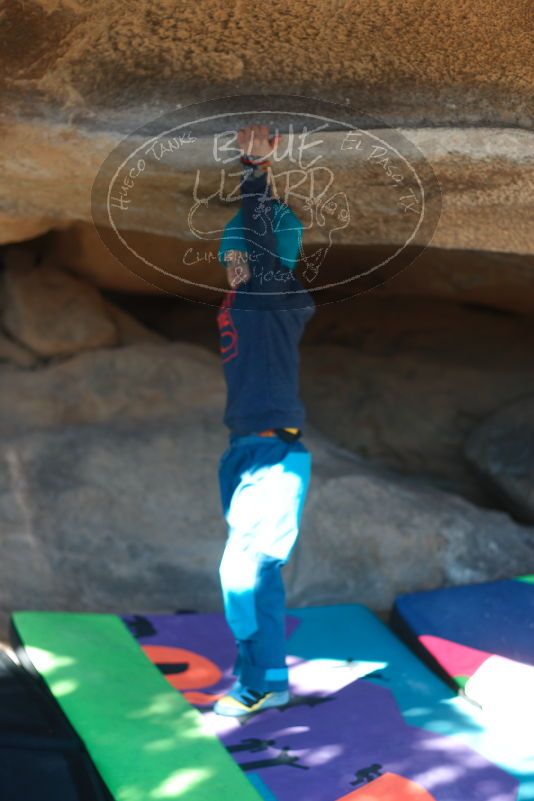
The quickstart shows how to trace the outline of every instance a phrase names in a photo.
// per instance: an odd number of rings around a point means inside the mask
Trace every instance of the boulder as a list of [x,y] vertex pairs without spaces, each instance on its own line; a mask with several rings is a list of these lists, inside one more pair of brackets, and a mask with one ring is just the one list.
[[104,301],[105,308],[110,318],[115,325],[118,333],[118,340],[120,345],[128,345],[145,343],[162,344],[166,342],[165,337],[148,328],[118,306],[108,301]]
[[[434,297],[527,314],[534,313],[533,277],[534,273],[534,255],[434,247],[428,247],[407,268],[375,290],[376,295],[400,296],[399,304],[405,296]],[[93,224],[77,220],[64,230],[53,231],[47,239],[46,250],[59,266],[76,273],[102,289],[144,294],[163,294],[163,290],[126,269],[105,245]],[[323,271],[330,276],[337,277],[350,274],[356,264],[362,271],[387,258],[391,254],[388,245],[340,245],[336,240],[325,257]],[[139,232],[131,233],[131,241],[137,251],[151,253],[155,262],[171,272],[178,259],[183,264],[191,257],[192,242],[174,237]],[[214,286],[224,286],[223,270],[212,256],[210,245],[198,240],[192,250],[203,263],[203,280]],[[181,269],[182,275],[193,281],[198,265],[185,273],[185,265]],[[208,292],[198,287],[198,297],[208,300]],[[211,302],[215,303],[221,299],[214,294]],[[305,250],[309,256],[313,249],[305,245]],[[193,297],[193,289],[189,286],[187,295]],[[363,303],[368,296],[360,296],[359,301]]]
[[[0,536],[3,544],[0,565],[0,610],[35,608],[124,612],[171,611],[178,608],[223,610],[217,569],[227,535],[219,497],[217,466],[228,439],[214,406],[190,409],[172,420],[119,420],[29,432],[0,439]],[[505,514],[480,510],[459,499],[369,467],[310,430],[306,441],[315,463],[298,544],[286,570],[289,605],[363,602],[378,610],[389,607],[397,593],[457,583],[496,578],[528,570],[534,563],[534,530],[513,523]]]
[[416,481],[350,458],[341,450],[312,438],[311,445],[314,457],[314,474],[303,516],[303,530],[291,569],[289,585],[291,600],[297,605],[344,602],[361,602],[379,611],[389,609],[397,594],[419,590],[494,579],[526,572],[534,567],[534,528],[523,527],[512,521],[505,513],[481,509],[458,497],[423,485]]
[[0,243],[10,243],[21,242],[33,239],[47,233],[51,230],[61,227],[56,220],[39,216],[34,217],[32,216],[22,217],[15,214],[6,214],[0,210]]
[[12,247],[5,254],[5,268],[2,284],[3,323],[8,332],[18,341],[42,357],[66,356],[79,351],[117,344],[118,339],[117,329],[110,317],[98,290],[78,278],[60,270],[50,264],[37,264],[32,253],[21,248]]
[[28,368],[36,365],[39,361],[35,354],[13,341],[0,332],[0,362],[8,362],[19,366]]
[[[0,126],[1,133],[0,242],[12,242],[79,221],[92,229],[92,211],[103,211],[108,192],[91,209],[91,190],[102,162],[133,132],[145,125],[150,135],[169,129],[161,118],[181,110],[194,118],[198,103],[208,99],[212,104],[194,146],[175,150],[171,159],[147,163],[147,185],[129,212],[127,232],[181,239],[177,252],[194,238],[188,220],[198,170],[202,172],[202,186],[217,189],[221,174],[212,157],[215,136],[235,123],[236,98],[256,93],[245,108],[258,109],[258,101],[284,91],[290,94],[282,121],[285,131],[302,131],[302,118],[293,115],[296,97],[303,98],[311,114],[322,99],[339,121],[334,131],[316,121],[324,146],[325,163],[336,176],[336,188],[350,199],[351,223],[336,233],[335,244],[363,247],[406,244],[405,213],[398,215],[399,200],[355,153],[340,153],[348,109],[348,127],[369,130],[374,141],[391,128],[417,146],[434,170],[445,201],[432,245],[446,249],[532,254],[533,119],[530,8],[523,0],[508,0],[507,5],[480,0],[459,4],[422,4],[416,1],[348,4],[310,4],[304,27],[298,9],[282,4],[262,19],[250,18],[215,0],[199,15],[195,5],[176,14],[171,6],[131,0],[126,16],[122,5],[108,0],[62,3],[34,0],[29,15],[24,3],[10,3],[4,21],[10,34],[0,57]],[[201,259],[197,269],[173,259],[171,266],[189,280],[192,273],[199,278],[197,287],[169,282],[181,294],[196,294],[219,277],[213,265]],[[115,262],[112,275],[94,261],[90,266],[92,276],[119,289],[142,288],[142,281]],[[217,202],[211,213],[214,228],[221,228],[231,215],[227,204]],[[500,299],[500,291],[462,285],[460,293]],[[256,43],[269,42],[268,55],[278,70],[266,70]],[[504,302],[523,303],[514,279],[500,279],[514,297]],[[440,192],[425,190],[425,210],[432,206]],[[324,243],[321,230],[314,225],[310,244]],[[165,290],[161,277],[152,269],[152,283]],[[145,138],[140,135],[135,146],[146,147]],[[296,159],[279,167],[297,167]],[[446,275],[444,291],[449,291],[450,278]]]
[[425,476],[440,486],[480,503],[490,502],[485,487],[465,462],[463,451],[464,441],[474,427],[505,404],[534,391],[534,374],[531,368],[534,349],[534,331],[530,318],[511,315],[424,298],[382,298],[374,294],[320,309],[309,325],[302,351],[302,392],[310,422],[341,446],[354,451],[378,464],[413,475]]
[[[448,127],[394,127],[389,135],[405,141],[403,152],[425,189],[425,215],[415,237],[411,218],[399,210],[399,199],[384,168],[351,151],[343,153],[344,132],[330,130],[321,135],[321,153],[326,171],[316,191],[326,191],[326,175],[335,175],[335,193],[345,197],[351,218],[333,231],[333,242],[346,246],[388,245],[390,255],[410,241],[417,249],[413,258],[432,240],[433,247],[460,250],[483,250],[502,253],[533,254],[534,236],[531,223],[534,164],[532,160],[534,133],[517,127],[460,127],[454,124]],[[213,137],[236,123],[232,118],[223,118],[229,100],[223,97],[210,129],[164,164],[150,157],[144,172],[143,188],[119,232],[126,248],[115,234],[106,240],[120,264],[134,272],[133,281],[125,269],[111,281],[123,290],[140,283],[138,276],[164,290],[184,296],[206,298],[219,278],[216,260],[218,233],[207,239],[195,233],[190,216],[195,207],[195,183],[201,174],[202,198],[217,196],[221,181],[221,167],[213,162]],[[0,111],[2,130],[0,205],[21,225],[36,215],[57,220],[61,229],[70,221],[98,222],[101,230],[111,231],[107,204],[110,176],[104,173],[91,201],[95,180],[106,157],[115,151],[117,157],[147,146],[144,138],[131,134],[144,122],[157,127],[158,115],[140,117],[137,102],[134,114],[123,129],[110,130],[109,111],[101,129],[48,120],[17,119]],[[310,223],[310,211],[306,212],[304,199],[293,194],[287,198],[306,225],[305,244],[313,252],[331,240],[324,226]],[[141,262],[133,251],[141,233],[182,240],[167,277],[166,246],[160,259],[159,246],[153,255],[150,239],[144,239]],[[212,200],[205,212],[206,231],[220,232],[236,210],[230,201]],[[277,163],[276,169],[282,189],[293,164],[288,158]],[[336,280],[350,280],[367,271],[351,264],[348,275],[337,269]],[[405,250],[383,270],[395,272],[403,266]],[[373,141],[385,134],[378,121],[368,129]],[[187,240],[200,257],[195,265],[185,253]],[[10,155],[20,149],[23,141],[23,162],[15,162]],[[409,152],[416,146],[420,155],[412,158]],[[373,261],[364,267],[377,267],[383,260]],[[102,268],[91,267],[96,277],[102,274]],[[339,287],[348,293],[354,284]]]
[[145,343],[129,346],[88,351],[30,372],[6,365],[0,369],[0,434],[17,430],[122,419],[143,420],[160,417],[178,418],[192,410],[217,407],[222,415],[225,398],[225,387],[218,357],[198,346],[184,343],[164,344]]
[[501,504],[520,520],[534,525],[534,394],[504,407],[486,419],[473,430],[465,445],[465,454],[468,461],[493,491]]
[[[466,127],[488,122],[526,126],[532,117],[533,66],[531,56],[530,8],[519,0],[508,0],[504,13],[500,3],[476,0],[464,5],[421,4],[413,0],[403,3],[317,4],[308,6],[305,26],[299,8],[285,4],[273,6],[268,15],[249,17],[216,0],[202,7],[184,6],[176,16],[174,5],[147,5],[146,0],[132,0],[125,15],[123,6],[108,0],[62,4],[33,0],[31,16],[23,3],[9,4],[5,21],[10,33],[2,53],[0,87],[2,103],[15,117],[42,116],[48,108],[52,118],[88,123],[97,130],[135,124],[141,118],[147,120],[173,106],[192,103],[205,96],[257,92],[263,94],[280,91],[280,84],[294,91],[366,108],[392,124],[450,125],[456,121]],[[258,59],[258,45],[269,42],[268,56],[278,71],[265,70],[264,50]]]
[[117,611],[172,608],[216,602],[215,561],[224,541],[224,533],[216,500],[216,457],[225,447],[225,434],[213,413],[207,420],[195,410],[174,424],[117,420],[112,423],[64,427],[2,441],[0,448],[0,527],[3,546],[0,597],[1,610],[19,608],[85,609]]

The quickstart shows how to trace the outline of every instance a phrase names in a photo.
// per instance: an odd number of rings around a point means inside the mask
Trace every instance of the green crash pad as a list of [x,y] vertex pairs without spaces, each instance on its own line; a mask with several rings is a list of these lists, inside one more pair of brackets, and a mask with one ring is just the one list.
[[199,712],[171,687],[156,667],[147,660],[122,621],[113,615],[48,612],[20,612],[13,615],[14,628],[26,653],[84,742],[93,761],[116,801],[205,801],[212,798],[222,801],[260,801],[260,796],[214,734],[208,730]]

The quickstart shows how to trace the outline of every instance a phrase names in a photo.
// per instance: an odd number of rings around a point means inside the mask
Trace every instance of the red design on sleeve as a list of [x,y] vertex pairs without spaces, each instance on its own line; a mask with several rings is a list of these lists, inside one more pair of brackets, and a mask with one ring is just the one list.
[[235,290],[225,297],[220,307],[217,318],[220,336],[220,351],[223,362],[227,362],[237,357],[239,351],[238,346],[238,333],[231,315],[231,309],[235,296]]

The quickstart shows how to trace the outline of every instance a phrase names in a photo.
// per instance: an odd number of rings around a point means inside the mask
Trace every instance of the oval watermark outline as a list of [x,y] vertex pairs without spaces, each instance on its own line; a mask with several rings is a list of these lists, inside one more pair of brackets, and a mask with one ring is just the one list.
[[[425,192],[423,184],[415,168],[406,157],[395,147],[369,130],[352,125],[348,122],[324,115],[303,111],[265,110],[227,111],[201,117],[196,120],[178,124],[149,138],[133,150],[123,161],[116,170],[110,181],[106,201],[106,209],[111,227],[118,239],[130,254],[158,273],[185,285],[229,294],[234,290],[190,280],[157,266],[136,251],[121,235],[116,226],[110,211],[110,199],[111,189],[120,171],[140,150],[157,141],[162,137],[181,129],[221,118],[225,118],[272,114],[301,117],[335,124],[343,129],[356,132],[374,140],[396,155],[409,169],[417,182],[421,196],[421,210],[417,224],[408,239],[392,254],[377,264],[354,276],[320,286],[291,291],[296,294],[317,292],[345,285],[359,280],[376,272],[397,257],[412,242],[423,222],[425,210]],[[276,94],[277,98],[288,99],[292,97],[339,107],[346,111],[352,111],[350,106],[342,106],[338,103],[306,95],[292,93],[288,95]],[[243,99],[245,95],[225,95],[189,104],[179,109],[184,111],[195,106],[204,103],[224,100]],[[251,295],[284,295],[288,292],[250,292]],[[411,147],[420,153],[423,161],[430,166],[421,150],[406,137]],[[397,129],[384,125],[389,130],[394,130],[398,136],[404,137]],[[122,143],[135,134],[134,130],[120,142]],[[397,274],[408,268],[408,264],[400,268]],[[133,269],[126,267],[132,273],[139,276]],[[157,288],[162,289],[156,284],[151,284]],[[165,117],[169,112],[159,115]]]
[[[388,144],[388,148],[397,154],[408,166],[412,171],[420,188],[422,199],[422,207],[419,221],[412,234],[403,245],[388,258],[366,271],[347,279],[318,287],[299,290],[290,290],[295,294],[315,292],[343,285],[371,274],[389,262],[405,249],[413,239],[421,225],[425,207],[424,189],[418,175],[408,160],[393,147]],[[199,288],[214,290],[220,288],[187,279],[169,272],[147,260],[128,245],[118,232],[110,215],[112,227],[117,236],[130,253],[150,267],[167,277],[177,280],[185,284]],[[114,175],[110,186],[112,186],[119,172],[129,160],[142,148],[146,147],[147,142],[156,141],[160,138],[191,123],[185,123],[164,131],[141,145],[128,156],[118,168]],[[251,112],[240,112],[227,112],[202,118],[196,121],[197,123],[210,121],[219,117],[229,117]],[[353,127],[349,130],[359,131],[384,145],[385,141],[363,129]],[[339,120],[309,113],[305,116],[339,124]],[[278,295],[289,294],[286,292],[251,292],[250,295]],[[107,199],[108,217],[111,187]],[[295,112],[276,111],[280,114],[295,114]],[[255,112],[254,114],[262,113],[271,115],[272,111]],[[224,288],[220,291],[227,293],[234,291]]]

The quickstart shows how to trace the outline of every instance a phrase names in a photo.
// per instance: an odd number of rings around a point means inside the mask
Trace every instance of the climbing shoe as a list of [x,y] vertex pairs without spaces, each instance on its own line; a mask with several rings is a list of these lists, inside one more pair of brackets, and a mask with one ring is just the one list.
[[231,690],[217,701],[213,707],[213,711],[220,715],[238,717],[258,712],[268,708],[284,706],[289,702],[291,697],[289,690],[279,691],[270,691],[262,693],[246,687],[237,682]]

